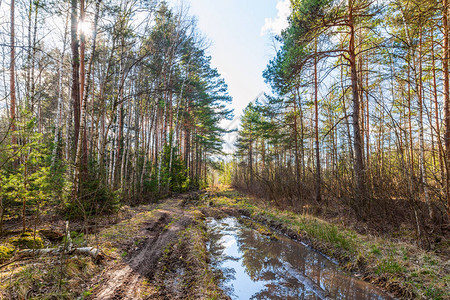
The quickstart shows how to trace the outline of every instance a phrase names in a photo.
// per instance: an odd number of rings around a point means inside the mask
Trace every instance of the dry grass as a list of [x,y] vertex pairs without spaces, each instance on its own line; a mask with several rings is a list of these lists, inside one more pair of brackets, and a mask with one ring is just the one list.
[[[100,273],[104,266],[93,261],[90,257],[73,256],[46,256],[24,259],[20,259],[12,256],[13,245],[6,243],[10,240],[16,241],[20,237],[13,237],[5,240],[0,249],[5,265],[9,258],[11,263],[0,269],[0,297],[7,299],[72,299],[89,295],[87,291],[91,278],[96,274]],[[73,243],[77,246],[87,245],[100,248],[105,255],[114,258],[119,258],[121,253],[121,247],[127,244],[137,234],[144,223],[153,217],[155,205],[147,205],[134,208],[124,207],[115,218],[126,220],[106,227],[97,234],[84,235],[72,232]],[[60,246],[44,239],[45,247],[55,247]],[[16,243],[18,247],[25,243]],[[40,235],[36,236],[41,239]]]
[[73,256],[66,259],[58,257],[42,257],[25,261],[18,262],[2,269],[0,273],[0,288],[2,295],[5,299],[74,299],[76,295],[81,295],[86,287],[90,279],[101,268],[93,262],[91,258]]

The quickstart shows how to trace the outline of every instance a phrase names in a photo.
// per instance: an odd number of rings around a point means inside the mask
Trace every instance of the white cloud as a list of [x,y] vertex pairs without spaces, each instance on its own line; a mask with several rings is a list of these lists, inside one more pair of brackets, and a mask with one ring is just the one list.
[[291,10],[290,0],[277,0],[277,6],[276,4],[277,14],[276,18],[266,18],[265,23],[261,29],[261,36],[268,34],[272,34],[279,35],[283,29],[285,29],[288,25],[288,18],[290,14]]

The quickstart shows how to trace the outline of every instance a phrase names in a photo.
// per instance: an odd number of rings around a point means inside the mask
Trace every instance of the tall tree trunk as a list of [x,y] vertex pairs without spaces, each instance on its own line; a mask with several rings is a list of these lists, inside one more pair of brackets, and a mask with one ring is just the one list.
[[320,160],[319,137],[319,128],[318,124],[319,124],[318,101],[318,75],[317,66],[318,62],[317,51],[317,38],[315,41],[315,46],[314,69],[314,95],[315,117],[315,141],[316,171],[315,192],[316,200],[319,204],[321,201],[321,168]]
[[407,75],[408,73],[407,86],[408,107],[408,123],[409,143],[410,163],[411,167],[410,168],[411,178],[414,179],[415,170],[414,157],[414,142],[412,134],[412,120],[411,99],[411,94],[410,73],[410,69],[408,65],[408,70]]
[[29,2],[28,21],[28,41],[27,66],[26,89],[27,95],[25,104],[25,108],[28,110],[30,108],[31,90],[31,69],[32,63],[34,64],[32,56],[32,50],[31,52],[32,46],[32,16],[34,0],[30,0]]
[[449,105],[450,107],[449,72],[449,39],[448,16],[448,0],[443,0],[443,16],[442,20],[443,32],[443,57],[442,61],[443,75],[444,86],[443,87],[444,101],[445,131],[445,149],[446,153],[445,157],[446,173],[446,187],[447,209],[447,213],[450,218],[450,110]]
[[[74,196],[77,197],[81,175],[82,173],[84,177],[87,174],[87,164],[83,163],[84,158],[82,156],[86,153],[83,149],[86,145],[85,141],[86,137],[86,121],[87,101],[83,101],[84,97],[85,79],[85,34],[82,29],[80,32],[80,80],[79,101],[81,105],[79,131],[79,135],[77,141],[76,153],[75,162],[75,177],[73,189]],[[85,13],[84,0],[80,0],[80,20],[83,25],[83,21],[84,23]]]
[[[123,190],[123,194],[126,195],[126,190],[125,186],[127,183],[125,179],[127,174],[126,170],[127,168],[130,155],[130,150],[129,148],[131,136],[130,138],[130,130],[127,130],[126,134],[124,134],[123,141],[123,145],[121,162],[120,175],[120,186]],[[130,103],[126,112],[128,116],[126,123],[127,128],[131,128],[131,119],[132,111]],[[136,150],[139,146],[138,128],[137,124],[135,124],[137,139],[135,143]]]
[[355,156],[354,159],[354,166],[356,181],[356,194],[358,205],[362,205],[364,207],[359,207],[358,210],[365,209],[365,205],[366,201],[365,196],[364,167],[362,152],[362,145],[360,123],[360,102],[358,88],[358,81],[356,60],[355,41],[355,36],[353,12],[353,0],[348,0],[348,22],[350,38],[348,52],[348,60],[350,65],[352,94],[353,102],[353,115],[352,113],[354,138],[353,143]]
[[249,169],[250,185],[249,185],[252,189],[253,181],[253,175],[254,177],[253,168],[253,142],[251,141],[250,140],[249,145],[248,159],[249,161]]
[[[297,101],[296,97],[300,97],[301,96],[294,93],[294,100],[293,98],[294,106],[294,144],[295,148],[294,149],[296,172],[296,181],[297,179],[296,185],[298,192],[299,195],[300,193],[301,172],[300,167],[299,153],[298,146],[298,131],[297,118],[298,116]],[[264,139],[262,140],[263,168],[264,169],[265,158]]]
[[442,148],[441,134],[440,125],[438,98],[437,86],[436,77],[436,60],[435,56],[434,47],[433,33],[431,33],[431,41],[432,45],[431,46],[432,66],[433,88],[433,95],[435,115],[435,131],[438,142],[438,147],[437,152],[438,150],[439,163],[442,179],[444,179],[445,174],[443,158],[442,153],[443,153]]
[[425,159],[424,139],[423,116],[423,85],[422,72],[423,74],[422,67],[422,54],[423,56],[422,47],[422,28],[419,28],[419,72],[417,80],[418,94],[419,118],[419,136],[420,158],[420,176],[422,188],[425,197],[425,201],[427,205],[429,212],[429,216],[431,220],[432,214],[431,207],[429,201],[429,197],[427,183],[427,177]]
[[[85,78],[82,79],[82,82],[85,87],[81,99],[84,108],[85,120],[81,121],[84,122],[83,141],[82,148],[82,160],[83,168],[87,171],[88,163],[88,154],[87,131],[86,125],[87,119],[87,109],[89,93],[92,81],[91,76],[93,72],[93,63],[96,56],[96,48],[97,40],[96,42],[100,4],[102,0],[97,0],[95,8],[94,23],[92,34],[92,40],[91,55],[89,60],[87,73]],[[84,58],[82,61],[83,65],[81,69],[84,74]],[[92,94],[92,104],[94,99],[94,91]],[[93,122],[91,122],[91,131],[94,126]],[[84,14],[84,3],[83,5],[83,16]],[[83,39],[85,39],[85,35],[83,32]],[[82,42],[84,48],[85,41]],[[85,51],[83,48],[83,57]],[[91,134],[91,141],[93,138]],[[84,22],[84,15],[83,20]]]
[[[365,96],[366,94],[366,155],[367,157],[366,164],[367,162],[366,169],[368,173],[367,176],[371,178],[370,163],[370,121],[369,100],[369,70],[369,61],[367,58],[367,63],[366,82],[366,86],[365,84],[366,91]],[[373,182],[371,179],[372,184],[373,186]]]
[[71,0],[71,39],[72,61],[72,100],[74,124],[73,141],[73,148],[74,162],[77,150],[76,149],[78,144],[79,132],[80,128],[80,86],[79,69],[80,65],[79,50],[79,44],[77,32],[78,28],[77,4],[78,0]]
[[[37,45],[37,35],[38,15],[39,1],[35,1],[34,3],[35,7],[34,16],[34,27],[33,31],[32,50],[32,60],[34,60],[36,56],[37,48],[36,43]],[[34,62],[32,62],[31,67],[31,89],[30,96],[31,108],[31,112],[34,113],[34,104],[36,91],[35,70],[35,66]],[[41,116],[39,112],[39,121],[41,121]],[[39,76],[39,80],[41,80],[42,76]],[[39,106],[39,109],[41,109],[41,106]],[[40,129],[39,132],[41,132]]]
[[11,46],[10,57],[10,123],[11,139],[11,143],[14,150],[16,143],[17,145],[17,140],[15,130],[16,130],[15,126],[16,118],[16,100],[15,77],[15,0],[11,0],[10,19],[11,23],[10,26],[10,42]]
[[62,83],[63,73],[63,64],[66,48],[67,31],[67,27],[68,19],[66,19],[66,23],[64,29],[63,48],[60,59],[58,63],[58,91],[57,114],[57,119],[56,121],[54,141],[53,140],[54,147],[52,153],[52,168],[56,162],[57,150],[60,139],[61,125],[62,114],[63,100],[63,90],[62,92],[63,87]]
[[[173,173],[172,172],[173,155],[172,146],[174,139],[176,142],[175,138],[175,134],[178,135],[179,115],[180,106],[181,106],[183,99],[183,95],[186,81],[189,75],[189,68],[190,56],[187,63],[188,69],[184,78],[181,87],[181,88],[179,99],[179,101],[177,96],[176,110],[175,131],[173,133],[171,129],[170,143],[169,145],[170,149],[169,168],[169,174]],[[168,176],[168,187],[170,187],[172,176]]]
[[297,92],[299,104],[300,130],[300,148],[301,162],[302,162],[301,166],[301,170],[302,176],[301,174],[302,181],[306,181],[306,175],[305,168],[306,170],[305,161],[305,152],[304,141],[305,137],[304,130],[304,121],[303,112],[302,99],[301,99],[299,91],[297,87]]

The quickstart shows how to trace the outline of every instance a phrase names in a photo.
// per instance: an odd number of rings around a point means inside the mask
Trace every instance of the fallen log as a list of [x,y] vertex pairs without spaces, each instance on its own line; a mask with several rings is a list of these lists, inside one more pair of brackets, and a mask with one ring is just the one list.
[[73,249],[73,253],[82,255],[86,255],[90,256],[94,259],[96,260],[102,258],[103,256],[100,251],[99,249],[92,247],[84,247],[80,248],[77,248]]
[[63,252],[69,254],[76,254],[90,256],[95,260],[104,258],[99,249],[92,247],[86,247],[74,248],[70,234],[69,228],[69,224],[70,223],[66,222],[66,239],[64,245],[56,248],[34,249],[28,249],[22,250],[18,253],[19,257],[25,257],[47,255],[58,255]]
[[27,249],[19,251],[18,254],[21,257],[37,256],[46,255],[57,255],[61,253],[61,249],[59,246],[58,248],[54,248],[36,249]]
[[[63,252],[63,247],[56,248],[33,249],[22,250],[17,254],[21,257],[39,256],[46,255],[52,256],[53,255],[59,255]],[[74,254],[90,256],[96,260],[101,259],[103,256],[98,248],[90,247],[82,247],[80,248],[72,248],[65,252],[68,254]]]

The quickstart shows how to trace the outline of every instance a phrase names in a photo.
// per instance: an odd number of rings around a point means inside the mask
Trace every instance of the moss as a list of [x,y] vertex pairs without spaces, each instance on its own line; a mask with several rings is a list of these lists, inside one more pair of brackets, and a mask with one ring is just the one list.
[[14,251],[14,247],[6,245],[0,245],[0,261],[3,261],[8,259],[11,258],[12,255]]
[[34,237],[31,233],[27,232],[25,232],[19,236],[11,238],[10,240],[11,244],[12,244],[18,248],[23,249],[21,248],[36,249],[43,248],[44,244],[43,240],[37,235]]

